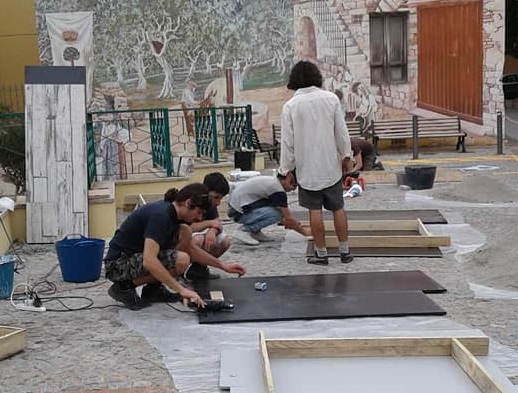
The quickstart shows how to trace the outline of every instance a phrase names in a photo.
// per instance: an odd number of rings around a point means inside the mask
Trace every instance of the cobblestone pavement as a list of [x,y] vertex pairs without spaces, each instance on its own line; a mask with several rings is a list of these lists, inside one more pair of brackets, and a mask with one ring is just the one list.
[[[118,393],[159,393],[176,391],[173,380],[161,354],[146,339],[121,321],[118,309],[106,293],[110,283],[102,279],[94,283],[74,284],[63,282],[53,246],[22,245],[17,248],[25,266],[15,278],[15,284],[30,281],[37,284],[41,297],[61,297],[62,304],[57,300],[45,303],[45,307],[61,311],[36,313],[15,310],[8,300],[0,300],[0,325],[27,328],[28,344],[26,350],[0,362],[1,393],[85,393],[89,392]],[[510,350],[518,351],[518,318],[516,312],[516,299],[480,299],[475,297],[469,286],[474,273],[469,260],[456,260],[453,254],[447,254],[441,259],[414,258],[381,260],[377,258],[359,258],[345,270],[343,265],[336,263],[324,268],[307,264],[298,256],[282,255],[282,262],[278,259],[282,248],[282,240],[252,249],[234,243],[227,256],[228,260],[238,260],[246,265],[251,276],[280,274],[330,273],[348,271],[397,270],[421,269],[448,289],[447,293],[431,297],[446,310],[449,318],[468,327],[479,329],[490,337],[495,344],[501,344]],[[516,200],[510,203],[484,206],[449,201],[436,206],[446,215],[470,226],[486,236],[489,241],[506,248],[501,242],[504,237],[510,242],[518,224],[518,204]],[[408,202],[408,194],[394,185],[367,185],[367,191],[361,197],[346,201],[349,209],[434,208],[427,202]],[[490,160],[496,148],[474,150],[466,155],[422,153],[421,158],[428,159],[462,157],[462,165],[469,165],[471,158],[475,164],[481,164],[477,157],[484,156],[490,157],[482,164],[499,166],[493,178],[503,179],[512,189],[518,189],[518,178],[511,174],[518,172],[518,162],[512,158]],[[504,373],[515,380],[518,375],[518,365],[512,363]],[[392,163],[408,154],[385,154],[381,159]],[[502,276],[517,277],[518,268],[514,267],[509,271],[501,271]],[[52,282],[58,288],[55,294],[47,292],[45,281]],[[94,308],[78,311],[67,311],[64,306],[75,309],[87,306],[91,300]],[[455,161],[445,161],[438,165],[454,168],[460,164]],[[514,146],[508,146],[505,153],[514,153]],[[481,173],[468,173],[464,177],[481,176]],[[272,228],[271,234],[279,234],[279,228]],[[438,190],[449,185],[435,185]]]

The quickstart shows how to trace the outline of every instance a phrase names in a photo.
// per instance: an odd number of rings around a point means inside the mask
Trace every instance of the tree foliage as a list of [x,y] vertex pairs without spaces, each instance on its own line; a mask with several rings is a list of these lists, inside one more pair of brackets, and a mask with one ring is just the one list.
[[9,114],[10,110],[4,106],[0,106],[0,162],[2,178],[6,181],[13,183],[15,185],[17,194],[25,192],[25,140],[24,119],[22,114]]
[[[95,70],[94,77],[97,82],[120,79],[122,75],[126,79],[140,77],[144,68],[150,76],[163,72],[164,61],[177,68],[191,69],[194,61],[198,71],[212,70],[207,65],[217,64],[228,67],[235,63],[256,64],[270,62],[275,65],[278,72],[282,72],[282,66],[292,55],[293,25],[293,6],[291,0],[259,0],[255,1],[235,0],[129,0],[122,1],[101,0],[36,0],[36,12],[41,16],[48,12],[94,11],[94,46]],[[156,60],[149,46],[142,45],[142,31],[150,33],[164,17],[180,21],[181,27],[174,33],[179,37],[169,41],[160,64]],[[40,35],[40,53],[46,49],[42,46],[50,44],[44,38],[46,32],[41,30],[45,23],[39,23]],[[133,61],[136,49],[142,51],[142,58],[138,61]]]

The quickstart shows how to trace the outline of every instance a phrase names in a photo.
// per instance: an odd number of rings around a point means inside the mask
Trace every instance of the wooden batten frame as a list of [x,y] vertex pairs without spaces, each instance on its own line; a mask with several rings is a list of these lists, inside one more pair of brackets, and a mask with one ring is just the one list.
[[27,345],[27,337],[25,329],[5,326],[0,326],[0,360],[6,358],[24,350]]
[[[410,248],[422,248],[450,246],[451,241],[449,236],[437,236],[430,233],[419,218],[414,220],[357,220],[349,221],[348,225],[349,235],[349,247],[373,248],[387,247]],[[324,221],[324,227],[327,234],[325,240],[327,247],[339,247],[339,242],[334,232],[334,225],[332,221]],[[382,235],[364,236],[355,236],[353,231],[370,231],[383,232],[386,233]],[[396,231],[414,231],[416,235],[400,235],[392,234]],[[309,221],[303,221],[302,226],[309,226]]]
[[222,291],[210,291],[209,295],[211,300],[216,300],[225,301],[224,296]]
[[[389,234],[389,231],[386,236],[349,236],[349,246],[354,248],[358,247],[371,248],[389,247],[402,248],[423,248],[449,246],[450,244],[450,237],[444,236],[398,235],[394,236]],[[339,242],[337,236],[325,236],[325,242],[327,247],[335,248],[339,246]]]
[[147,202],[145,198],[142,194],[138,194],[137,201],[137,203],[135,205],[135,209],[139,208],[139,207],[147,204]]
[[[367,231],[371,230],[382,231],[391,231],[412,230],[417,232],[419,229],[417,220],[350,220],[348,223],[348,231]],[[324,228],[326,232],[334,232],[334,221],[324,220]],[[301,225],[305,227],[310,227],[309,221],[301,221]]]
[[417,221],[417,229],[420,234],[420,235],[429,237],[432,236],[433,236],[426,227],[421,220],[421,219],[418,218],[416,221]]
[[390,338],[352,338],[330,339],[276,339],[266,340],[263,333],[259,331],[259,342],[263,372],[264,389],[265,393],[275,393],[274,383],[270,366],[270,358],[276,357],[283,358],[351,357],[368,356],[378,357],[395,356],[451,356],[478,387],[482,393],[504,393],[504,391],[474,356],[488,355],[489,343],[489,337],[412,337]]
[[459,339],[453,338],[451,348],[451,355],[457,363],[472,380],[483,393],[502,393],[504,391],[478,360],[473,355]]
[[261,358],[261,363],[263,375],[263,380],[265,391],[265,393],[275,393],[273,382],[272,372],[271,371],[270,360],[267,345],[262,330],[259,333],[259,342]]

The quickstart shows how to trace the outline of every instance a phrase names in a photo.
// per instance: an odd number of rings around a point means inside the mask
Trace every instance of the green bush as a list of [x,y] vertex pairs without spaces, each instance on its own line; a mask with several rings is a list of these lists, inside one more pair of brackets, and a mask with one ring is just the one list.
[[17,194],[25,192],[25,141],[24,118],[23,114],[17,114],[9,113],[10,109],[4,106],[0,106],[0,167],[2,178],[6,181],[15,184]]

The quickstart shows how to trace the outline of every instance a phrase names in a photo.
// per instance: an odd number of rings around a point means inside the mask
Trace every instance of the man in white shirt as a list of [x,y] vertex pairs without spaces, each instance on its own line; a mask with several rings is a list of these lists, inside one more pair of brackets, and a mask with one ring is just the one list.
[[341,262],[348,263],[354,259],[349,252],[347,217],[344,209],[343,190],[343,173],[349,172],[352,168],[350,139],[338,97],[333,93],[322,89],[322,76],[317,66],[307,61],[300,61],[292,68],[287,88],[295,91],[294,96],[283,105],[281,120],[281,153],[279,173],[287,176],[296,168],[299,190],[299,205],[309,209],[310,225],[315,247],[315,255],[308,258],[307,263],[328,265],[322,207],[333,212],[335,230],[339,243]]

